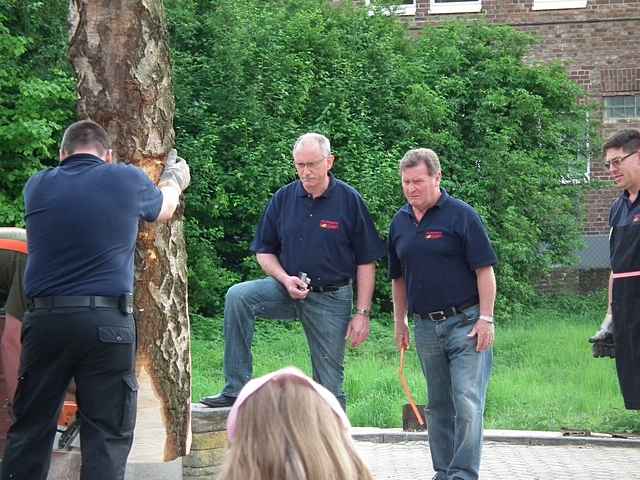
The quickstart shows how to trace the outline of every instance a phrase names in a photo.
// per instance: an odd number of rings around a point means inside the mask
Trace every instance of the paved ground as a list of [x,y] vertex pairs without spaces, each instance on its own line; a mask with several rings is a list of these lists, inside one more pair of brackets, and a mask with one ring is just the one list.
[[[597,434],[588,438],[566,437],[556,432],[486,431],[480,480],[640,480],[640,439],[619,439]],[[407,433],[394,429],[354,428],[354,435],[357,447],[377,480],[431,480],[434,473],[431,466],[428,444],[425,433]],[[182,478],[180,460],[167,464],[130,463],[127,468],[126,480],[178,480]],[[78,465],[71,467],[70,461],[79,464],[79,458],[68,457],[66,462],[59,462],[58,468],[52,468],[49,480],[70,480],[76,478],[68,472],[78,470]]]
[[[640,480],[640,442],[602,442],[589,443],[583,439],[568,439],[564,441],[552,441],[547,444],[538,444],[534,437],[533,444],[513,443],[513,440],[485,441],[480,475],[482,480],[586,480],[613,479]],[[370,441],[356,441],[357,447],[371,469],[377,480],[423,480],[430,480],[434,474],[430,460],[428,443],[424,441],[404,441],[392,443],[378,443]]]

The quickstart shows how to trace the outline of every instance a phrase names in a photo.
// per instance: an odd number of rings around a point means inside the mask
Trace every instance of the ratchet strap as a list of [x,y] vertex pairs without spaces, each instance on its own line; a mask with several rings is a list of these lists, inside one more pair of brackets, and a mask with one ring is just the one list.
[[404,353],[407,348],[403,346],[400,351],[400,365],[398,373],[401,385],[407,399],[420,425],[422,426],[424,425],[424,421],[417,407],[406,378],[404,374]]
[[640,276],[640,271],[632,271],[632,272],[612,273],[612,278],[616,279],[617,278],[624,278],[631,277]]

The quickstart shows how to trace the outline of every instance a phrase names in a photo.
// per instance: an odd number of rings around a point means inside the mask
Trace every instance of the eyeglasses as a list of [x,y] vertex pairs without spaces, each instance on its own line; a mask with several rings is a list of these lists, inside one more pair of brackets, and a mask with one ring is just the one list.
[[321,162],[325,161],[327,157],[322,158],[322,159],[310,162],[294,162],[294,165],[297,170],[302,171],[308,168],[309,170],[313,170],[319,166]]
[[638,149],[624,156],[620,157],[616,157],[608,161],[605,161],[604,164],[607,169],[611,169],[609,168],[614,167],[616,168],[620,166],[622,162],[628,158],[636,153],[638,153]]

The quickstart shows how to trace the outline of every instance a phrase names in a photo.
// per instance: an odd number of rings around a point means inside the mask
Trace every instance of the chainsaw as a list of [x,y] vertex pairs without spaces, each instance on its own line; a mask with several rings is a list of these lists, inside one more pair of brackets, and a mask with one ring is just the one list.
[[71,450],[73,442],[78,435],[80,430],[80,418],[78,415],[78,410],[77,403],[73,401],[64,401],[57,423],[57,431],[61,434],[58,441],[58,449],[62,449]]

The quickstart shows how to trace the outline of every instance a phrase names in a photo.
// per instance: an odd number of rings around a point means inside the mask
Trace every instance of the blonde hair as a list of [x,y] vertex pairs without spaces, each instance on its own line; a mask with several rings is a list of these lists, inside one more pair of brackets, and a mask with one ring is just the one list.
[[372,475],[356,451],[348,431],[329,405],[308,383],[294,377],[281,377],[270,380],[248,397],[238,412],[235,436],[227,452],[220,479],[227,480],[373,480]]

